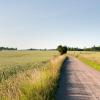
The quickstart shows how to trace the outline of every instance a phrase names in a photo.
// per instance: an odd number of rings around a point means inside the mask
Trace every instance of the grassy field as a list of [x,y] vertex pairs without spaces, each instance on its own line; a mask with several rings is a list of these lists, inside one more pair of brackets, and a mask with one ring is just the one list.
[[3,51],[1,52],[0,53],[0,100],[54,100],[55,96],[55,92],[57,87],[57,82],[59,78],[60,67],[66,57],[66,55],[60,56],[57,55],[59,54],[55,51],[9,51]]
[[44,51],[32,51],[34,52],[30,51],[14,51],[10,52],[12,51],[8,52],[10,51],[6,51],[4,52],[0,52],[0,83],[3,79],[4,80],[10,77],[11,76],[12,76],[18,73],[22,72],[26,70],[32,69],[36,67],[41,67],[38,65],[42,65],[48,61],[52,56],[57,54],[57,52],[53,51],[55,52],[50,51],[52,52]]
[[100,52],[96,52],[82,51],[69,51],[68,53],[69,55],[73,55],[78,58],[85,63],[89,65],[97,70],[99,70],[100,72]]

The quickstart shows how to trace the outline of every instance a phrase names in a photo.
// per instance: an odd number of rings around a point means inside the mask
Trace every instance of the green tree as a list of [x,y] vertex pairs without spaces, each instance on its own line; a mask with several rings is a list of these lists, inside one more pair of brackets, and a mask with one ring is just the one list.
[[57,48],[57,49],[60,53],[62,55],[66,53],[67,53],[67,47],[65,46],[59,45]]
[[65,46],[63,46],[63,54],[67,53],[67,47]]

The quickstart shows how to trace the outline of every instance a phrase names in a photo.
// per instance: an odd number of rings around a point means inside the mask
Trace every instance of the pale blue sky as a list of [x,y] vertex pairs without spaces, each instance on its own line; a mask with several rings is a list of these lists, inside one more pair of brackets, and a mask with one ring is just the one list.
[[95,45],[100,45],[100,0],[0,0],[0,46],[3,46],[16,47],[20,49],[31,48],[56,48],[56,46],[60,44],[65,45],[77,47],[89,47]]

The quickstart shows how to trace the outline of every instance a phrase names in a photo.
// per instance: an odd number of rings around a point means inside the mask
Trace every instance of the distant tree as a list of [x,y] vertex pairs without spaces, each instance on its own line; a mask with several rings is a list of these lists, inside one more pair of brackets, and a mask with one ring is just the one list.
[[47,51],[46,47],[44,50],[45,51]]
[[63,54],[67,53],[67,47],[65,46],[63,46]]
[[57,48],[57,49],[60,53],[61,55],[62,53],[62,47],[63,49],[62,45],[59,45]]
[[95,45],[91,48],[93,50],[91,51],[96,51],[96,49]]
[[0,51],[5,50],[17,50],[17,48],[12,48],[4,47],[0,47]]
[[65,46],[59,45],[57,48],[57,49],[60,53],[62,55],[66,53],[67,53],[67,47]]

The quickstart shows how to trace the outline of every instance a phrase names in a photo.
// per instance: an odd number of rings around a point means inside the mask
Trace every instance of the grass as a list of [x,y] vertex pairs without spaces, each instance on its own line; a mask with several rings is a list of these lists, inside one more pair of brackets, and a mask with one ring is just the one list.
[[79,51],[75,52],[76,51],[72,52],[69,52],[69,54],[73,55],[79,59],[93,68],[99,71],[100,71],[100,52],[90,52],[86,51],[88,52],[84,51],[83,52],[81,51],[77,52]]
[[100,64],[99,64],[94,61],[88,59],[81,56],[78,57],[78,58],[85,63],[89,65],[97,70],[99,70],[100,72]]
[[[4,52],[0,54],[2,61],[4,61],[4,57],[6,59],[4,64],[4,66],[1,66],[1,70],[5,69],[3,68],[9,69],[10,72],[13,69],[11,68],[15,68],[16,72],[12,75],[11,73],[7,76],[10,76],[6,79],[2,77],[0,78],[3,78],[1,82],[0,83],[0,100],[55,100],[55,96],[58,80],[59,78],[61,65],[63,64],[64,60],[66,57],[66,55],[60,56],[55,56],[52,58],[53,55],[58,55],[58,53],[54,51],[54,52],[47,51],[43,52],[39,51],[38,52],[36,51],[32,52],[26,51],[23,51],[19,52]],[[16,64],[20,65],[20,67],[16,68]],[[3,71],[6,73],[8,73],[9,72],[5,72],[6,70]],[[7,58],[8,58],[10,59],[7,60]],[[26,65],[29,64],[28,66]],[[3,56],[3,60],[2,58]],[[23,60],[24,58],[24,62]],[[28,62],[27,60],[28,58]],[[14,72],[13,70],[12,72]],[[12,60],[14,61],[11,61]],[[6,65],[7,64],[9,65]],[[10,66],[11,65],[13,66]],[[39,67],[36,67],[37,66]]]
[[38,67],[41,67],[38,65],[42,65],[41,66],[45,64],[43,63],[47,63],[47,62],[52,56],[57,54],[57,52],[52,52],[44,51],[46,52],[41,51],[37,52],[39,51],[32,51],[34,52],[28,51],[21,51],[11,52],[7,51],[5,52],[0,52],[0,82],[21,72],[25,72],[24,71]]

